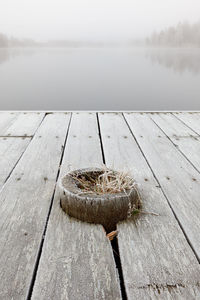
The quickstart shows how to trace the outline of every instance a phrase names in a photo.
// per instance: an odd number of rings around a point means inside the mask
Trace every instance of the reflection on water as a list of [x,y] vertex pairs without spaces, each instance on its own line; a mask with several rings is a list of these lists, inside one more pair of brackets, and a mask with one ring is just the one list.
[[[171,69],[176,72],[181,74],[187,71],[192,72],[190,73],[196,74],[200,73],[200,48],[198,49],[161,48],[145,48],[145,57],[151,60],[152,64],[158,64],[167,68]],[[26,57],[34,55],[38,51],[44,51],[48,54],[52,52],[52,49],[46,48],[46,49],[18,48],[12,49],[0,48],[0,64],[1,64],[9,60],[18,56]],[[67,53],[59,49],[54,48],[53,51],[59,53],[59,55],[64,55]],[[68,53],[73,52],[73,49],[66,49]]]
[[158,49],[147,49],[146,52],[146,57],[151,60],[153,64],[159,64],[181,74],[187,71],[192,72],[190,73],[196,74],[200,73],[200,49],[168,49],[160,48]]
[[8,59],[9,61],[10,56],[10,52],[6,49],[2,49],[4,48],[0,49],[0,64],[7,61]]
[[24,57],[25,56],[29,56],[33,55],[36,51],[36,49],[32,49],[30,48],[26,49],[20,48],[22,49],[18,48],[8,49],[4,48],[0,48],[0,64],[1,64],[9,60],[18,56],[20,56]]
[[122,110],[199,110],[200,86],[200,51],[196,49],[165,49],[133,48],[107,48],[51,49],[43,48],[27,49],[0,49],[0,110],[109,110],[113,111]]

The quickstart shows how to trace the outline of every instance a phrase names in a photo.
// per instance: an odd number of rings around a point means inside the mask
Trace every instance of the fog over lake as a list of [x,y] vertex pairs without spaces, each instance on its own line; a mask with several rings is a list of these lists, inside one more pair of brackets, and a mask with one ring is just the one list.
[[194,49],[138,48],[112,48],[86,48],[68,49],[64,48],[46,49],[0,49],[0,110],[200,110],[200,49]]

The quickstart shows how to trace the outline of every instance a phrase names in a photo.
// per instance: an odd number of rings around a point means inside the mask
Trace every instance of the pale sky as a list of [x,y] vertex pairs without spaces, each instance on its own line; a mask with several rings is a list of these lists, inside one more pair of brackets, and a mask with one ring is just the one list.
[[99,40],[107,40],[124,39],[145,37],[150,34],[155,30],[160,30],[172,25],[176,24],[180,21],[186,21],[195,22],[200,20],[200,0],[119,0],[0,0],[0,32],[1,32],[21,38],[26,37],[38,40],[59,39],[76,39]]

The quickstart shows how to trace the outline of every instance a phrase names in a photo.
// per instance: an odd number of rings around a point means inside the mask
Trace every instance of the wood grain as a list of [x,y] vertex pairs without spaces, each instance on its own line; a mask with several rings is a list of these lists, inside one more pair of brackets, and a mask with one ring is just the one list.
[[[96,225],[85,223],[69,217],[64,213],[60,207],[60,198],[58,189],[57,188],[55,196],[52,210],[48,225],[42,254],[32,297],[33,300],[44,300],[48,299],[63,300],[85,300],[92,299],[97,300],[101,299],[110,300],[117,300],[121,298],[118,276],[115,266],[112,250],[110,243],[101,225]],[[94,113],[73,113],[72,119],[68,136],[61,169],[60,178],[68,171],[80,168],[94,167],[98,167],[102,165],[102,158],[96,116]]]
[[4,112],[6,113],[2,112],[0,114],[0,136],[31,136],[33,135],[40,124],[45,114],[41,112],[26,113],[20,112],[14,112],[16,113],[8,112],[10,113]]
[[181,112],[179,113],[174,113],[175,116],[188,126],[193,130],[199,135],[200,135],[200,112],[192,112],[194,113],[188,112]]
[[19,113],[17,112],[0,112],[0,136],[4,135],[4,134],[8,129],[9,127],[13,125],[13,124],[16,120],[19,115]]
[[199,233],[200,229],[200,221],[199,216],[200,204],[199,200],[200,190],[200,174],[176,148],[171,142],[152,120],[147,115],[133,114],[125,114],[127,120],[139,144],[161,185],[163,190],[169,201],[171,206],[187,236],[187,237],[200,260],[200,237]]
[[154,114],[151,117],[154,121],[164,132],[174,144],[180,151],[180,152],[184,154],[196,169],[200,172],[200,138],[195,132],[190,129],[180,121],[171,114],[164,114],[160,113],[158,114]]
[[[119,249],[125,285],[127,296],[129,300],[136,299],[185,299],[186,295],[192,299],[198,299],[200,295],[199,283],[200,269],[198,262],[175,218],[161,190],[139,148],[121,114],[104,113],[100,113],[99,117],[103,146],[106,163],[109,167],[113,167],[119,170],[128,169],[138,184],[143,204],[143,211],[156,213],[160,216],[156,216],[149,214],[142,214],[137,218],[133,218],[117,224]],[[134,130],[141,129],[139,134],[142,136],[145,132],[143,123],[131,125]],[[155,127],[152,125],[147,132],[150,140],[152,138],[151,129]],[[132,120],[132,115],[128,115],[128,119]]]
[[152,119],[153,119],[158,126],[165,131],[166,135],[171,138],[176,139],[176,138],[189,137],[196,137],[199,135],[192,130],[192,129],[187,126],[177,118],[171,113],[153,113],[149,115],[148,116]]
[[28,145],[30,141],[30,138],[15,138],[11,137],[9,138],[0,138],[0,158],[1,156],[0,163],[0,190],[7,178],[25,150]]
[[1,191],[0,196],[0,287],[0,299],[13,299],[17,300],[26,299],[29,289],[39,249],[54,188],[63,146],[70,115],[60,114],[53,114],[46,117],[15,169]]

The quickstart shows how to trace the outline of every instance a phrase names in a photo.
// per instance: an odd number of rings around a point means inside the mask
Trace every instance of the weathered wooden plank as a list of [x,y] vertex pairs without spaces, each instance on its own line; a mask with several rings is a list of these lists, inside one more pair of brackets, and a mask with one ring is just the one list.
[[199,300],[200,290],[199,286],[191,286],[187,287],[179,286],[180,285],[174,286],[168,285],[167,287],[149,286],[142,286],[141,288],[137,289],[134,290],[134,298],[131,298],[138,300],[142,299],[149,300],[154,300],[154,299],[158,300],[163,300],[167,299],[172,300],[170,299],[177,300],[186,300],[184,299]]
[[2,113],[4,112],[0,113],[0,136],[31,136],[33,135],[40,124],[44,116],[44,113],[40,112],[22,113],[23,112],[17,113]]
[[197,135],[190,129],[186,126],[180,121],[171,114],[166,114],[158,113],[160,114],[155,114],[151,117],[154,121],[165,133],[174,144],[189,160],[199,171],[200,173],[200,137]]
[[198,134],[200,135],[200,112],[195,112],[191,113],[182,112],[178,113],[174,113],[174,115],[188,126],[192,129]]
[[187,236],[199,259],[200,259],[200,238],[199,234],[200,228],[199,212],[200,206],[199,198],[200,192],[200,174],[176,148],[152,120],[147,115],[133,114],[125,114],[127,120],[133,133],[137,139],[140,146],[153,170],[161,185],[177,217]]
[[[109,242],[101,226],[84,223],[69,217],[61,210],[59,202],[59,194],[57,189],[48,226],[43,249],[32,298],[34,300],[40,299],[71,300],[105,299],[106,300],[121,299],[118,277],[116,270],[111,247]],[[72,118],[61,170],[61,176],[69,170],[87,167],[93,167],[102,165],[102,157],[97,124],[96,115],[92,113],[74,113]]]
[[19,114],[18,112],[0,112],[0,137],[9,127],[13,125],[13,124],[17,118]]
[[51,200],[55,185],[63,145],[65,138],[70,115],[60,114],[53,114],[46,117],[12,174],[3,187],[0,194],[0,295],[0,299],[25,299],[28,293],[33,272],[41,241],[46,220]]
[[181,138],[182,137],[188,137],[195,136],[193,137],[199,136],[193,130],[188,127],[171,113],[152,113],[149,115],[148,116],[156,122],[161,129],[163,129],[168,137],[176,139],[177,137]]
[[[160,216],[156,216],[149,214],[141,214],[138,218],[119,223],[117,226],[119,232],[118,237],[119,249],[126,291],[128,299],[180,299],[184,295],[195,295],[197,300],[200,296],[200,289],[195,285],[199,282],[200,268],[197,260],[186,240],[167,202],[137,144],[131,134],[122,116],[118,114],[110,114],[100,113],[99,116],[102,140],[106,163],[109,167],[113,167],[120,170],[129,170],[139,185],[139,189],[142,197],[143,210],[149,212],[156,212]],[[150,126],[149,131],[152,131]]]
[[0,158],[1,156],[0,163],[0,189],[9,175],[13,168],[16,164],[20,157],[23,153],[28,145],[30,141],[30,138],[15,138],[11,137],[7,138],[3,137],[5,138],[0,138]]

